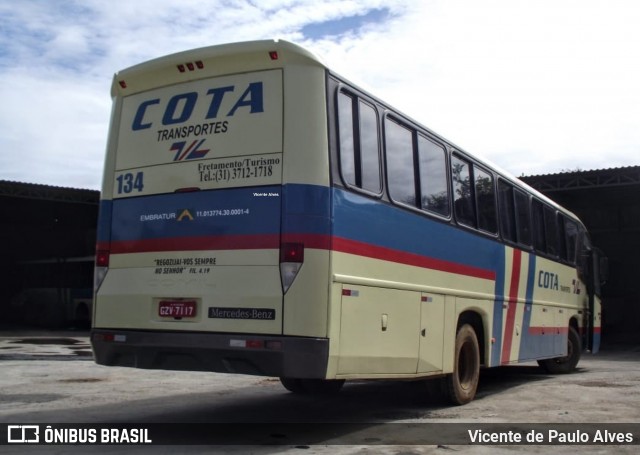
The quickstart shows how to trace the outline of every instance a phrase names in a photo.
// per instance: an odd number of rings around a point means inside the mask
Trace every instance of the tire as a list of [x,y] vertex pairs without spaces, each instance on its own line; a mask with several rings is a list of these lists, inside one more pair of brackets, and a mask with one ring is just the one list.
[[296,394],[323,395],[334,394],[340,391],[345,381],[343,380],[308,379],[288,378],[280,378],[282,385],[291,392]]
[[468,324],[464,324],[458,330],[456,336],[454,356],[454,370],[452,374],[444,378],[444,392],[448,400],[455,405],[463,405],[468,403],[474,399],[476,393],[479,380],[480,368],[480,352],[478,340],[475,332],[472,326]]
[[538,360],[538,364],[547,372],[553,374],[567,374],[574,371],[581,357],[582,346],[580,337],[578,333],[574,328],[570,326],[568,334],[568,343],[567,354],[566,356],[542,360]]
[[80,303],[77,307],[75,313],[75,319],[74,323],[77,328],[81,328],[83,329],[90,328],[91,324],[90,316],[89,314],[89,310],[86,304]]
[[301,382],[301,379],[291,378],[287,378],[281,377],[280,380],[281,384],[289,391],[296,394],[302,394],[306,392]]

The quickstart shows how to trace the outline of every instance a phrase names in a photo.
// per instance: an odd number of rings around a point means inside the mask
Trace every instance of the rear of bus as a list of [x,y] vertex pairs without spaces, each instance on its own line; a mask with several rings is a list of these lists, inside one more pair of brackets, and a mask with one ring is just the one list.
[[329,261],[327,245],[320,245],[329,235],[328,165],[324,67],[307,52],[287,42],[264,41],[211,47],[168,56],[121,71],[115,76],[112,89],[113,109],[106,158],[99,219],[92,343],[97,364],[159,369],[212,371],[290,377],[325,378],[328,358],[327,314]]

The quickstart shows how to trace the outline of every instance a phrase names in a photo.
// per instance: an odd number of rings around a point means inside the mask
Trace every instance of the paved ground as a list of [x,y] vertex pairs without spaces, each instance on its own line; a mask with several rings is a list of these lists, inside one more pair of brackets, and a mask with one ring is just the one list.
[[[138,447],[139,451],[150,453],[280,453],[321,454],[337,453],[444,454],[451,452],[472,453],[576,453],[639,453],[640,446],[472,446],[433,442],[415,446],[425,432],[445,433],[450,429],[480,429],[484,424],[499,423],[501,428],[536,428],[535,424],[552,424],[543,430],[573,423],[579,431],[610,423],[633,423],[634,437],[640,438],[640,348],[621,346],[604,350],[597,356],[584,355],[576,374],[557,376],[546,375],[534,364],[483,371],[477,399],[463,407],[450,407],[428,397],[423,383],[413,382],[349,382],[337,396],[325,398],[295,396],[285,391],[276,379],[207,373],[152,371],[98,366],[93,363],[86,333],[0,333],[0,428],[4,430],[7,424],[47,423],[122,424],[182,423],[207,424],[206,428],[238,431],[239,426],[227,427],[224,423],[235,422],[251,431],[251,422],[273,423],[275,429],[265,430],[268,443],[278,445],[205,447],[199,446]],[[0,448],[2,453],[51,452],[52,447],[11,445]],[[87,453],[87,447],[56,446],[56,453]],[[121,446],[90,447],[104,453],[122,453],[125,448]],[[307,423],[301,427],[282,425],[290,422]],[[334,446],[335,442],[348,444]]]

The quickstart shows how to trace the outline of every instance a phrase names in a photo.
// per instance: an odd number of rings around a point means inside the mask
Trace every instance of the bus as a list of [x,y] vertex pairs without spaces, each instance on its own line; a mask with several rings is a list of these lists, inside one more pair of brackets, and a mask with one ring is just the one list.
[[162,57],[124,70],[113,76],[113,103],[100,204],[91,341],[97,364],[152,369],[205,371],[277,377],[290,392],[310,394],[336,392],[349,379],[431,379],[452,403],[465,404],[475,397],[481,369],[535,360],[550,373],[565,373],[574,370],[583,350],[598,352],[601,322],[600,292],[604,261],[577,217],[518,180],[465,151],[331,71],[311,52],[283,40],[268,40],[213,46]]

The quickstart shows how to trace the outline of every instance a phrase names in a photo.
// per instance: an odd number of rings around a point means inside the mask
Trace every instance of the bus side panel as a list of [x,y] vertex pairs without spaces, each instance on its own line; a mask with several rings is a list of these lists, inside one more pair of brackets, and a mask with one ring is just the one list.
[[420,318],[420,293],[416,292],[343,284],[340,344],[340,355],[338,363],[338,374],[342,376],[347,375],[364,374],[368,375],[415,374],[417,370],[419,346]]
[[[464,294],[493,305],[497,264],[491,261],[502,248],[494,243],[457,229],[452,229],[449,225],[390,206],[342,189],[333,188],[334,228],[332,250],[332,268],[334,287],[341,286],[341,291],[332,293],[332,324],[339,324],[336,313],[340,312],[340,340],[331,344],[332,356],[339,350],[339,357],[334,366],[340,377],[365,377],[369,374],[380,375],[386,370],[389,377],[405,375],[426,375],[452,371],[453,347],[457,317],[455,299],[447,296]],[[386,334],[382,327],[386,321],[388,328]],[[392,337],[402,332],[398,341]],[[332,327],[332,337],[338,332]],[[396,347],[402,354],[395,352]]]
[[284,296],[283,313],[283,335],[327,337],[329,260],[331,222],[330,217],[329,192],[328,187],[309,185],[290,184],[283,187],[282,243],[299,243],[304,245],[304,263],[293,283]]
[[329,179],[329,168],[325,76],[325,69],[314,64],[290,64],[285,66],[283,74],[284,88],[284,123],[286,127],[283,145],[283,177],[282,242],[302,243],[305,249],[303,265],[292,285],[284,296],[283,309],[283,335],[327,337],[329,289],[329,267],[331,223],[331,213]]
[[541,257],[526,253],[522,253],[521,268],[526,275],[526,295],[521,296],[526,300],[523,305],[523,316],[515,319],[522,322],[521,329],[522,334],[519,343],[519,352],[513,351],[508,359],[502,357],[502,363],[548,358],[566,355],[568,331],[572,317],[578,325],[582,324],[582,318],[580,314],[585,304],[585,291],[578,278],[575,269]]
[[[464,303],[456,306],[455,320],[466,310],[475,313],[483,319],[485,364],[491,366],[566,355],[568,330],[571,318],[575,318],[584,304],[584,290],[577,278],[575,269],[518,249],[504,246],[498,242],[385,204],[376,203],[365,197],[345,190],[333,188],[334,221],[332,267],[335,282],[412,290],[464,297]],[[340,336],[348,332],[344,321],[351,321],[343,300],[340,310],[342,315]],[[381,309],[372,304],[368,318],[380,318]],[[446,348],[450,338],[455,338],[455,321],[451,332],[444,335]],[[342,338],[339,344],[340,353],[346,352]],[[445,372],[448,358],[443,359]],[[375,357],[375,348],[368,355]]]

